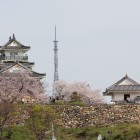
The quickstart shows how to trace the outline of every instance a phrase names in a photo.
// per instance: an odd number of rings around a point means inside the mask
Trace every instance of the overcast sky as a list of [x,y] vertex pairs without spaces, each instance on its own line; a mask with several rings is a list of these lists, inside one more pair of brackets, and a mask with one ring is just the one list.
[[51,84],[53,80],[54,67],[53,62],[53,50],[54,30],[54,26],[57,25],[57,36],[59,52],[59,78],[69,82],[80,81],[86,81],[89,85],[95,89],[100,89],[102,93],[106,88],[119,80],[127,74],[130,77],[140,83],[140,7],[140,0],[0,0],[0,45],[5,44],[8,40],[10,35],[15,34],[17,40],[21,42],[22,44],[31,46],[31,49],[28,53],[30,62],[35,62],[34,70],[41,73],[46,73],[46,81]]

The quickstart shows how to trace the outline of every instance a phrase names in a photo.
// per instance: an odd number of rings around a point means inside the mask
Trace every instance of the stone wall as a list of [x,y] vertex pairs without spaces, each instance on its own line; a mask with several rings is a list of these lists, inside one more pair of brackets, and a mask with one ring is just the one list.
[[132,104],[127,104],[123,105],[101,105],[88,107],[72,106],[53,106],[53,107],[56,111],[58,113],[57,122],[59,122],[59,124],[65,127],[76,127],[95,126],[104,126],[120,124],[130,124],[128,123],[135,124],[140,124],[140,105]]

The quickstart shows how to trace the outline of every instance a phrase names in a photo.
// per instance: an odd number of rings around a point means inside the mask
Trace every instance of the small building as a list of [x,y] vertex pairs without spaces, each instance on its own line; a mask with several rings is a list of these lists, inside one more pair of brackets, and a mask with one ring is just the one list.
[[106,96],[111,96],[112,100],[110,101],[115,102],[119,102],[124,101],[129,102],[133,102],[139,98],[140,100],[139,96],[140,98],[140,84],[135,81],[134,80],[130,78],[127,75],[120,80],[111,86],[107,88],[105,92],[103,92],[103,95]]

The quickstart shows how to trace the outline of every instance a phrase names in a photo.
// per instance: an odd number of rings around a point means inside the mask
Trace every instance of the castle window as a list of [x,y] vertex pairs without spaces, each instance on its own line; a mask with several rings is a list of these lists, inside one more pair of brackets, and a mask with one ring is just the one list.
[[10,55],[13,56],[18,55],[18,52],[10,52]]

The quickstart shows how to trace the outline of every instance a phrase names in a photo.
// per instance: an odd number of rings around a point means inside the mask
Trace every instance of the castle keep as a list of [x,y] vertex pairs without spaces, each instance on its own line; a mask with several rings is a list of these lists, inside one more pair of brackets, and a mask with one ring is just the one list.
[[18,71],[22,71],[30,73],[30,76],[33,77],[41,79],[46,75],[44,74],[38,73],[32,70],[33,65],[34,67],[34,62],[30,62],[28,61],[28,57],[26,53],[26,52],[30,50],[30,46],[26,46],[22,44],[18,41],[16,39],[14,33],[11,39],[11,35],[9,39],[9,41],[5,44],[6,45],[0,46],[0,74],[1,76],[6,75],[7,72],[13,73],[17,73]]

